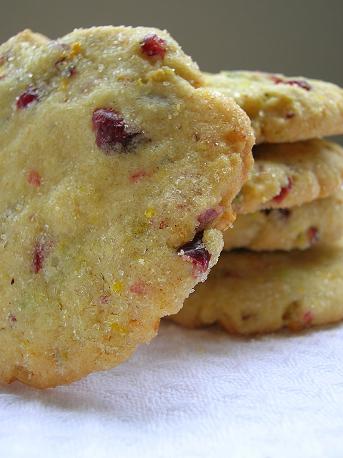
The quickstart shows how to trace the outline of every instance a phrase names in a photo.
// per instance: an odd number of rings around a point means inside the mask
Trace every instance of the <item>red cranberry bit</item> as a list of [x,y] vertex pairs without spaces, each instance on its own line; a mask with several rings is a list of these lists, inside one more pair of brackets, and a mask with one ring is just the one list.
[[106,294],[104,294],[99,297],[100,304],[105,305],[103,304],[108,304],[110,302],[111,296]]
[[110,108],[99,108],[94,111],[92,118],[93,129],[96,133],[96,145],[103,150],[106,154],[110,154],[114,151],[124,151],[130,144],[136,136],[140,134],[139,132],[130,132],[128,126],[118,112]]
[[147,172],[143,170],[139,170],[131,174],[129,178],[131,182],[136,183],[137,183],[143,178],[146,176],[147,176]]
[[138,295],[145,295],[147,291],[147,284],[143,281],[137,281],[131,285],[129,289],[130,291],[131,292]]
[[310,91],[312,87],[311,86],[307,81],[303,80],[289,80],[284,83],[293,86],[297,86],[307,91]]
[[70,77],[72,77],[77,74],[76,66],[74,65],[70,65],[67,69],[68,75],[66,76]]
[[146,36],[145,36],[142,42],[141,43],[141,50],[143,53],[149,57],[156,57],[159,59],[163,59],[165,55],[166,51],[166,41],[154,34],[150,34]]
[[31,185],[38,188],[41,184],[41,177],[39,173],[35,170],[32,170],[28,173],[27,178],[27,182]]
[[201,213],[198,217],[198,221],[199,223],[198,230],[202,230],[222,213],[222,209],[210,208]]
[[291,190],[293,184],[293,180],[289,177],[288,178],[288,182],[286,186],[282,187],[278,195],[273,198],[273,201],[277,203],[279,203],[283,201]]
[[168,225],[166,221],[162,220],[161,220],[159,224],[159,229],[164,229],[168,227]]
[[13,323],[17,321],[17,319],[15,315],[11,313],[9,313],[8,318],[11,323]]
[[209,266],[209,262],[211,258],[211,255],[206,248],[202,240],[203,232],[198,232],[192,241],[188,242],[182,246],[178,249],[177,253],[181,256],[192,262],[194,271],[195,274],[207,272]]
[[310,84],[307,81],[303,80],[289,80],[281,78],[275,75],[270,75],[269,78],[276,84],[285,84],[293,86],[297,86],[307,91],[310,91],[312,88]]
[[42,268],[43,266],[44,261],[49,253],[50,250],[52,245],[51,242],[42,237],[41,239],[37,241],[34,247],[32,263],[33,272],[37,274]]
[[43,263],[45,256],[45,252],[44,247],[42,244],[38,243],[35,246],[33,256],[33,263],[32,261],[33,269],[34,273],[37,273],[42,269]]
[[269,79],[270,79],[276,84],[280,84],[285,82],[285,80],[275,75],[269,75]]
[[16,101],[16,105],[17,109],[22,109],[26,108],[33,103],[38,101],[39,97],[38,94],[37,89],[33,88],[29,88],[19,96]]
[[311,244],[312,245],[319,241],[319,232],[317,228],[313,226],[314,227],[310,227],[307,232],[309,240]]

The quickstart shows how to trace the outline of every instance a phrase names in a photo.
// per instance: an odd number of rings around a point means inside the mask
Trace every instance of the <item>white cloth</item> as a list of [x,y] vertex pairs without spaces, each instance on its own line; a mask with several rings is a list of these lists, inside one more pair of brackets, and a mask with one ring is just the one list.
[[110,371],[91,375],[85,379],[71,385],[43,391],[35,390],[17,383],[0,389],[0,458],[25,457],[101,458],[105,457],[164,458],[170,457],[291,458],[343,457],[343,325],[296,335],[284,334],[255,339],[232,339],[218,329],[191,331],[179,328],[171,323],[164,323],[158,336],[150,345],[140,348],[130,360]]

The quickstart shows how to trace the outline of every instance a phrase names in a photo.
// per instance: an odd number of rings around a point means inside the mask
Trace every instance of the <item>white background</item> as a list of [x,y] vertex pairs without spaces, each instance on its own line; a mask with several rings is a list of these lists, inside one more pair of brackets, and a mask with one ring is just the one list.
[[85,379],[72,385],[44,391],[35,390],[16,383],[1,390],[0,401],[0,455],[5,458],[20,457],[30,458],[45,457],[81,458],[116,457],[162,458],[170,457],[291,458],[343,457],[343,326],[338,326],[296,335],[281,334],[252,340],[231,338],[218,329],[191,331],[179,328],[172,323],[164,323],[158,337],[148,346],[141,347],[132,359],[110,371],[91,375]]

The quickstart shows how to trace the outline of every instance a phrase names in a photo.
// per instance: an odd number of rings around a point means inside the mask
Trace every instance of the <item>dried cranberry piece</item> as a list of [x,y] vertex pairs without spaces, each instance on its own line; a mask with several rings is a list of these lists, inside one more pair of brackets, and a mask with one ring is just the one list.
[[45,257],[44,248],[41,244],[37,243],[35,246],[33,256],[33,262],[32,260],[33,269],[34,273],[38,273],[42,268],[44,259]]
[[210,208],[201,213],[198,217],[198,221],[199,223],[198,230],[202,230],[203,229],[216,218],[218,217],[221,212],[218,209],[214,208]]
[[209,262],[211,258],[211,255],[206,248],[202,240],[203,236],[203,232],[198,232],[192,241],[188,242],[180,247],[177,251],[178,255],[183,257],[192,262],[194,269],[196,273],[203,273],[207,271],[209,266]]
[[307,232],[308,237],[311,244],[312,245],[319,241],[319,229],[313,226],[309,228]]
[[49,240],[44,236],[43,236],[38,240],[37,240],[35,245],[34,248],[32,262],[32,266],[33,272],[37,274],[42,268],[43,266],[44,261],[49,253],[52,246],[52,244],[50,240]]
[[150,34],[146,36],[145,36],[142,42],[141,43],[141,51],[145,54],[150,57],[156,57],[160,59],[163,59],[165,55],[166,51],[166,41],[154,34]]
[[111,296],[107,294],[102,294],[104,295],[101,295],[99,299],[101,305],[102,304],[108,304],[110,302]]
[[136,137],[142,133],[138,132],[130,132],[128,126],[121,115],[116,111],[110,108],[99,108],[94,111],[92,118],[93,129],[96,133],[96,143],[98,147],[105,151],[106,154],[111,154],[112,151],[125,151],[130,144],[134,139]]
[[279,203],[283,201],[286,197],[290,191],[293,185],[293,180],[289,177],[288,176],[288,181],[286,186],[282,187],[278,195],[276,195],[273,199],[274,202]]
[[9,313],[8,317],[9,321],[13,323],[18,321],[17,320],[17,319],[15,315],[11,313]]
[[137,281],[131,285],[129,289],[130,291],[131,292],[138,295],[145,295],[147,292],[147,284],[143,281]]
[[303,80],[289,80],[284,84],[287,84],[293,86],[297,86],[307,91],[310,91],[312,88],[310,84],[307,81]]
[[70,77],[74,76],[75,74],[76,76],[77,70],[75,65],[71,65],[67,68],[68,76]]
[[285,84],[293,86],[297,86],[305,90],[310,91],[312,88],[310,84],[307,81],[303,80],[289,80],[281,78],[275,75],[270,75],[269,78],[276,84]]
[[33,186],[35,187],[39,187],[41,184],[41,177],[39,173],[35,170],[32,170],[28,173],[27,178],[27,182]]
[[16,105],[17,109],[22,109],[26,108],[33,103],[38,101],[39,98],[37,89],[33,88],[29,88],[19,96],[16,101]]
[[129,178],[131,182],[136,183],[137,183],[143,178],[147,176],[149,174],[144,170],[138,170],[131,174]]
[[285,82],[285,80],[275,75],[269,75],[269,79],[270,79],[276,84],[280,84]]

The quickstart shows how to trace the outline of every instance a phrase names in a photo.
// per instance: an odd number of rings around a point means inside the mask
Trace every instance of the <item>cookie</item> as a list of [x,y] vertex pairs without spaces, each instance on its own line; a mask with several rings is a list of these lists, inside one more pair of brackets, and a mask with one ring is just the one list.
[[201,86],[201,75],[197,67],[166,32],[147,28],[102,27],[75,31],[54,42],[26,30],[1,46],[0,113],[0,193],[1,301],[0,324],[0,380],[4,382],[18,380],[37,387],[46,387],[73,381],[93,371],[109,368],[126,359],[139,344],[149,341],[156,333],[161,317],[177,311],[196,284],[206,278],[209,268],[216,263],[223,244],[221,231],[232,219],[231,201],[240,188],[250,168],[253,138],[249,119],[235,103]]
[[256,137],[256,143],[279,143],[299,141],[318,137],[343,134],[343,89],[333,84],[317,80],[313,80],[301,77],[287,77],[283,75],[260,72],[246,71],[224,71],[217,74],[204,74],[208,86],[216,89],[222,93],[233,98],[246,112],[251,119]]
[[341,191],[333,196],[311,202],[298,207],[287,209],[269,209],[250,214],[239,215],[232,228],[228,229],[224,235],[224,246],[227,251],[235,248],[247,248],[257,251],[289,250],[298,249],[304,250],[318,243],[328,243],[339,240],[343,235],[343,192]]
[[255,163],[249,179],[244,185],[234,202],[234,207],[237,213],[252,213],[262,209],[281,208],[289,208],[331,195],[340,189],[343,182],[343,148],[337,144],[316,139],[302,142],[279,144],[262,144],[253,149]]
[[305,251],[293,251],[289,253],[256,253],[241,251],[222,254],[219,261],[204,284],[198,286],[195,291],[185,303],[181,311],[170,319],[186,327],[202,327],[218,323],[230,333],[244,335],[271,332],[284,328],[296,331],[312,326],[332,323],[343,319],[343,245],[318,247]]

